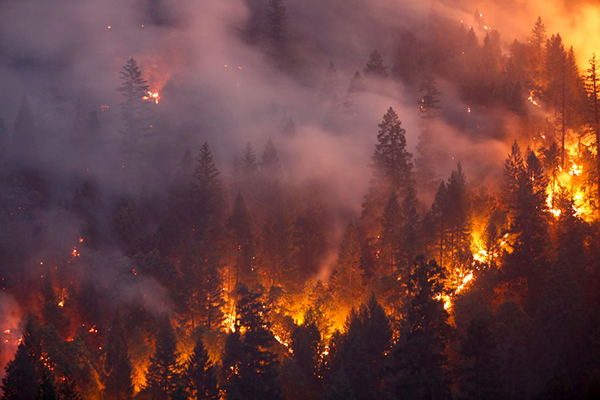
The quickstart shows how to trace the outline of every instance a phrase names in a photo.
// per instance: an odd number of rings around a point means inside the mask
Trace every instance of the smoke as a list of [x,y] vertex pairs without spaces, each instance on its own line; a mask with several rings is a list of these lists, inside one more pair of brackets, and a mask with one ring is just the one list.
[[[381,0],[284,1],[289,15],[289,40],[295,56],[293,68],[282,71],[270,55],[264,38],[248,41],[247,32],[250,19],[266,24],[266,3],[240,0],[140,0],[127,2],[115,0],[52,1],[34,0],[0,2],[0,73],[3,94],[0,98],[0,113],[11,135],[22,97],[29,97],[42,144],[27,158],[3,153],[7,164],[15,163],[42,169],[52,209],[74,201],[74,193],[90,182],[97,194],[94,212],[98,230],[106,230],[115,199],[162,193],[187,147],[196,153],[204,141],[209,141],[222,176],[227,177],[234,156],[240,154],[246,142],[251,142],[259,153],[270,136],[278,148],[286,176],[300,183],[320,182],[327,209],[338,210],[331,218],[331,248],[335,250],[348,219],[358,217],[371,174],[369,166],[380,120],[390,106],[396,110],[407,132],[408,150],[415,154],[419,131],[417,108],[418,92],[395,81],[367,81],[368,91],[354,95],[352,109],[344,108],[349,82],[355,72],[362,70],[372,49],[379,48],[389,69],[393,64],[400,29],[426,34],[434,14],[468,26],[477,7],[491,27],[501,32],[506,45],[516,38],[525,42],[538,15],[542,16],[550,33],[560,31],[567,44],[573,44],[580,61],[588,59],[596,41],[599,10],[592,2],[555,2],[433,1],[417,2]],[[497,182],[508,147],[500,138],[510,136],[509,130],[517,126],[512,117],[500,112],[469,110],[449,83],[440,82],[445,117],[435,125],[437,148],[445,154],[436,165],[440,178],[446,178],[460,161],[473,186]],[[120,109],[119,72],[129,57],[136,58],[152,91],[160,93],[160,103],[154,106],[154,134],[148,165],[131,169],[121,148],[122,128]],[[48,245],[69,253],[80,226],[87,224],[75,210],[62,216],[67,222],[47,217],[45,230],[57,243]],[[100,288],[114,290],[114,280],[133,267],[109,250],[90,261]],[[119,292],[128,292],[114,301],[130,302],[142,296],[155,311],[165,311],[160,287],[153,281],[130,283],[118,280]],[[80,147],[75,127],[90,110],[98,113],[101,128],[99,145]],[[337,70],[337,107],[318,101],[328,65],[332,60]],[[19,314],[14,300],[1,296],[0,307]],[[281,130],[290,117],[296,126],[296,136],[286,136]],[[23,243],[35,243],[39,237],[34,231],[23,233]],[[324,264],[331,265],[336,259],[330,254]]]

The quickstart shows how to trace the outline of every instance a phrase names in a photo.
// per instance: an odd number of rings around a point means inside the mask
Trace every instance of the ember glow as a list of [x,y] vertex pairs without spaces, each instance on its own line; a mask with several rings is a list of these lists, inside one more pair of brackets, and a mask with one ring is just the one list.
[[160,96],[158,92],[154,92],[148,91],[147,94],[147,96],[143,96],[144,101],[145,100],[148,100],[153,102],[156,104],[158,104],[160,99]]

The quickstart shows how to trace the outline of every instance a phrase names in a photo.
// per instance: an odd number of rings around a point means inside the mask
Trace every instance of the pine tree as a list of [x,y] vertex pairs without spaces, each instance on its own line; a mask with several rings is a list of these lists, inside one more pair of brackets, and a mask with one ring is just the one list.
[[227,340],[223,362],[223,367],[226,381],[223,386],[228,399],[274,400],[281,399],[277,368],[279,364],[275,355],[269,349],[274,340],[267,317],[267,308],[260,298],[260,294],[249,291],[245,286],[241,285],[238,289],[238,301],[236,307],[236,331],[230,334]]
[[128,352],[127,339],[118,314],[113,321],[108,336],[108,342],[106,346],[104,393],[104,398],[111,400],[128,400],[133,398],[132,368]]
[[445,278],[443,270],[434,260],[427,262],[422,254],[417,259],[410,277],[409,288],[410,303],[405,319],[405,331],[402,339],[393,351],[392,355],[394,362],[393,374],[391,378],[395,388],[395,393],[398,398],[427,400],[450,399],[450,383],[448,378],[447,361],[445,350],[452,333],[452,329],[448,323],[448,314],[440,297],[445,293],[443,282]]
[[150,362],[146,377],[147,391],[155,399],[168,399],[170,395],[174,393],[180,382],[180,372],[181,367],[177,359],[176,339],[175,334],[168,317],[164,317],[160,324],[155,346],[155,352],[150,358]]
[[518,196],[524,172],[524,160],[518,144],[516,140],[511,147],[511,151],[507,157],[504,164],[504,177],[502,189],[503,191],[503,202],[506,206],[507,210],[514,212],[517,208],[517,204]]
[[351,94],[358,93],[364,91],[364,86],[363,79],[359,71],[356,71],[356,72],[351,79],[349,86],[346,93]]
[[362,305],[359,311],[353,310],[347,320],[345,329],[346,333],[342,336],[331,363],[331,373],[334,377],[344,373],[348,376],[354,397],[361,399],[378,399],[383,397],[382,386],[384,372],[385,356],[391,345],[392,331],[389,320],[383,309],[376,299],[373,293],[367,303]]
[[412,183],[412,165],[411,161],[412,155],[406,151],[406,131],[401,127],[401,123],[396,112],[390,107],[384,116],[382,122],[378,125],[379,129],[377,137],[378,142],[375,146],[375,150],[372,158],[373,162],[374,174],[382,178],[390,185],[392,190],[399,190],[402,195],[406,194],[404,191]]
[[488,30],[484,39],[481,53],[483,68],[484,66],[484,74],[489,77],[498,78],[498,75],[503,71],[504,67],[500,36],[499,32],[495,30]]
[[531,357],[544,362],[538,372],[548,382],[543,390],[548,397],[560,392],[566,398],[580,397],[579,388],[574,384],[585,371],[581,361],[589,356],[588,337],[586,326],[586,308],[584,296],[585,291],[586,267],[589,263],[586,254],[586,224],[576,213],[571,193],[563,189],[557,195],[555,206],[561,211],[556,225],[556,237],[557,257],[545,273],[545,285],[535,317],[537,331],[535,335],[539,339],[535,344]]
[[505,164],[505,177],[504,190],[506,202],[509,212],[512,253],[506,255],[504,265],[508,275],[512,278],[521,277],[526,279],[528,287],[528,312],[533,313],[542,291],[544,276],[543,269],[547,267],[547,250],[549,243],[547,205],[547,177],[539,160],[533,151],[529,151],[526,162],[522,161],[519,146],[515,143]]
[[142,78],[142,75],[137,63],[133,58],[129,58],[120,73],[121,85],[117,90],[123,93],[124,100],[121,104],[123,121],[125,126],[123,133],[123,142],[127,151],[140,152],[140,140],[149,135],[151,129],[150,119],[152,114],[151,107],[151,101],[147,99],[149,88],[147,81]]
[[447,245],[448,219],[448,208],[449,210],[447,191],[447,185],[444,180],[440,184],[432,205],[428,213],[427,218],[431,228],[429,233],[431,234],[430,240],[434,241],[435,256],[438,257],[438,263],[442,268],[448,263],[445,257]]
[[302,325],[296,327],[292,334],[291,348],[293,354],[293,358],[298,364],[300,370],[311,387],[311,392],[316,394],[317,390],[320,358],[321,342],[321,335],[315,321],[306,320]]
[[205,317],[204,322],[207,330],[218,330],[222,325],[224,318],[222,309],[225,304],[223,297],[223,283],[220,271],[219,263],[215,256],[210,256],[204,267],[203,275],[204,281],[202,285],[205,299],[204,300],[205,305],[204,314]]
[[[470,249],[470,228],[469,224],[470,216],[470,205],[466,180],[461,163],[459,163],[456,170],[452,172],[447,185],[447,214],[448,242],[448,254],[447,259],[449,260],[447,277],[454,282],[458,282],[461,277],[460,274],[472,266],[472,255]],[[456,275],[457,268],[460,272]]]
[[255,178],[255,177],[259,170],[259,166],[257,161],[257,157],[252,145],[250,142],[247,142],[241,160],[242,172],[246,178]]
[[499,379],[500,367],[496,354],[497,345],[494,334],[488,321],[483,318],[474,318],[470,322],[465,335],[461,341],[460,354],[462,358],[458,370],[459,389],[461,393],[461,398],[467,400],[493,400],[506,398],[502,390],[502,384]]
[[532,49],[530,59],[532,74],[532,96],[539,98],[542,88],[542,77],[545,54],[545,46],[547,38],[545,25],[542,21],[541,17],[538,17],[532,30],[530,41],[530,45]]
[[20,343],[15,354],[15,358],[6,365],[5,370],[5,375],[2,379],[2,387],[3,394],[1,400],[37,400],[38,390],[40,386],[40,379],[32,359],[25,344]]
[[330,286],[339,304],[350,308],[359,306],[363,290],[363,272],[361,269],[361,260],[362,256],[361,245],[359,241],[359,235],[356,223],[352,220],[346,228],[339,251],[338,259],[334,270],[330,279]]
[[382,78],[386,78],[388,76],[387,71],[387,67],[383,63],[383,57],[376,48],[370,55],[366,65],[363,71],[366,76]]
[[373,174],[367,194],[363,203],[363,208],[361,218],[367,239],[366,244],[372,247],[373,254],[380,250],[374,242],[376,237],[381,235],[381,222],[386,203],[391,192],[395,192],[399,199],[403,199],[406,195],[408,188],[414,184],[411,159],[412,155],[406,151],[406,131],[402,128],[397,113],[390,107],[380,123],[374,153],[372,157],[373,162],[371,166]]
[[195,166],[194,177],[201,193],[213,193],[221,191],[221,183],[218,177],[220,174],[213,160],[213,156],[207,141],[205,142],[200,150],[198,155],[195,160]]
[[554,140],[549,147],[542,147],[539,151],[540,159],[544,166],[545,170],[550,171],[550,175],[552,178],[552,197],[554,200],[554,196],[557,189],[558,175],[560,171],[561,161],[561,154],[557,144]]
[[[213,160],[213,155],[207,142],[205,142],[200,150],[198,155],[195,160],[194,180],[193,182],[195,195],[190,199],[191,203],[191,209],[188,216],[188,220],[192,223],[192,237],[196,238],[199,254],[205,258],[210,254],[214,254],[218,247],[218,243],[221,237],[222,232],[223,214],[223,190],[222,183],[219,177],[220,173]],[[193,239],[190,245],[194,247]]]
[[415,188],[410,186],[407,194],[401,204],[400,209],[402,217],[402,224],[399,231],[399,258],[398,262],[399,266],[399,274],[402,281],[407,284],[411,268],[415,258],[421,249],[420,226],[418,207],[418,201]]
[[186,381],[192,395],[192,399],[218,400],[220,397],[214,367],[209,358],[208,353],[204,345],[201,334],[199,335],[193,351],[186,364],[185,375]]
[[441,108],[439,105],[439,97],[440,93],[435,84],[435,80],[432,76],[428,76],[422,82],[419,89],[422,94],[422,99],[418,102],[420,121],[420,132],[417,145],[417,156],[415,159],[415,176],[421,191],[422,190],[427,194],[433,195],[436,183],[438,179],[435,168],[435,153],[433,147],[434,133],[434,125]]
[[233,169],[233,182],[232,187],[234,191],[240,191],[247,200],[250,200],[250,204],[253,204],[255,199],[259,170],[259,165],[257,161],[257,156],[251,143],[247,142],[241,155],[234,158]]
[[271,138],[269,138],[261,155],[260,166],[260,177],[267,190],[279,184],[282,177],[282,171],[277,150]]

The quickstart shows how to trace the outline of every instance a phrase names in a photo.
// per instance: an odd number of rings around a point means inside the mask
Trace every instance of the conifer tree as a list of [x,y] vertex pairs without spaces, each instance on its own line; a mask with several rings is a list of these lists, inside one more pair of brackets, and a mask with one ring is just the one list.
[[543,367],[536,372],[549,381],[544,390],[544,394],[562,393],[566,397],[579,397],[579,388],[572,385],[584,371],[582,360],[587,359],[589,352],[586,329],[586,310],[584,297],[585,289],[586,266],[589,262],[586,256],[586,224],[576,213],[571,193],[563,189],[557,195],[555,206],[561,211],[557,223],[556,238],[557,256],[545,273],[545,286],[535,316],[537,330],[535,336],[539,339],[534,347],[532,357],[543,362]]
[[351,79],[348,89],[347,88],[347,93],[350,94],[358,93],[364,90],[364,86],[363,79],[359,71],[356,71],[356,72]]
[[150,123],[150,119],[152,114],[151,107],[151,101],[147,99],[149,88],[147,82],[143,77],[135,59],[131,57],[127,61],[125,65],[120,73],[121,85],[117,90],[122,92],[124,98],[121,104],[122,115],[125,128],[123,132],[123,142],[127,150],[139,152],[140,140],[149,135],[151,130]]
[[445,250],[447,246],[448,215],[447,188],[447,184],[443,180],[440,184],[430,210],[429,211],[427,217],[431,229],[432,238],[434,242],[435,256],[438,257],[438,263],[442,268],[448,262],[445,258]]
[[241,285],[237,290],[239,298],[236,307],[236,331],[230,334],[227,340],[223,362],[223,367],[226,378],[224,385],[227,398],[234,399],[253,399],[276,400],[281,399],[278,375],[278,362],[275,354],[269,350],[274,340],[267,317],[267,309],[259,294],[251,292],[247,287]]
[[382,78],[386,78],[388,75],[387,71],[387,67],[383,63],[383,57],[376,48],[370,55],[366,65],[364,69],[365,76],[377,77]]
[[127,339],[118,314],[113,320],[108,336],[108,342],[106,346],[104,393],[104,398],[111,400],[128,400],[133,398],[132,368],[128,352]]
[[499,400],[505,398],[505,394],[502,390],[502,384],[499,379],[500,367],[496,354],[497,343],[493,332],[488,321],[483,318],[474,318],[469,324],[467,328],[466,334],[461,341],[460,353],[462,357],[458,370],[459,389],[461,394],[461,398],[467,399],[492,400]]
[[303,324],[295,328],[292,334],[291,346],[294,360],[298,363],[300,370],[311,387],[311,392],[316,394],[318,382],[320,354],[321,346],[321,335],[315,321],[306,320]]
[[374,153],[372,157],[373,162],[371,166],[373,174],[367,194],[363,203],[363,208],[361,217],[369,244],[374,246],[373,239],[381,234],[381,220],[390,193],[395,192],[399,199],[403,199],[410,186],[414,185],[411,157],[413,156],[406,151],[406,134],[396,113],[393,109],[389,108],[380,124]]
[[417,259],[410,277],[409,288],[410,301],[405,320],[405,331],[402,339],[393,351],[394,366],[391,380],[394,384],[395,393],[398,398],[427,400],[450,399],[450,383],[448,378],[447,361],[445,350],[452,333],[452,329],[448,323],[448,315],[440,296],[445,293],[444,284],[445,276],[442,268],[433,260],[427,262],[422,254]]
[[242,172],[246,178],[255,178],[255,177],[259,170],[259,166],[257,160],[256,152],[255,152],[251,143],[247,141],[241,160]]
[[509,213],[512,253],[506,255],[504,263],[506,271],[511,278],[522,277],[526,279],[528,288],[528,312],[533,313],[543,287],[544,275],[543,271],[547,266],[547,247],[549,243],[547,205],[547,195],[546,190],[548,182],[547,177],[539,160],[533,151],[528,151],[527,161],[523,162],[519,147],[515,142],[505,164],[505,176],[504,191]]
[[32,359],[25,344],[20,343],[15,354],[15,358],[6,365],[5,370],[5,375],[2,379],[2,387],[3,394],[1,400],[37,400],[38,390],[40,386],[40,379]]
[[222,309],[225,303],[223,296],[223,283],[220,271],[219,263],[215,256],[210,256],[204,266],[203,276],[204,280],[202,286],[205,298],[204,301],[205,306],[204,309],[204,321],[206,329],[211,330],[216,330],[221,327],[224,317]]
[[168,317],[164,317],[160,323],[158,334],[156,339],[155,350],[154,354],[150,358],[150,362],[146,377],[146,389],[151,396],[155,399],[168,399],[176,390],[180,382],[181,367],[177,359],[176,339],[175,334]]
[[256,153],[251,143],[247,142],[240,156],[234,157],[232,176],[233,174],[232,190],[235,192],[241,192],[251,209],[255,206],[258,191],[259,175],[259,165]]
[[359,307],[363,290],[363,272],[361,269],[361,261],[362,253],[357,226],[355,222],[351,221],[346,228],[339,251],[337,263],[330,279],[330,286],[339,304],[350,307]]
[[426,194],[433,195],[437,179],[435,167],[434,137],[435,133],[434,128],[434,124],[441,108],[439,105],[440,102],[439,97],[440,93],[437,89],[434,78],[430,76],[424,79],[421,84],[419,89],[422,94],[422,99],[418,102],[420,121],[420,132],[417,145],[417,155],[415,159],[415,176],[419,186],[420,190],[424,190]]
[[448,249],[448,260],[451,264],[449,269],[448,278],[456,280],[451,271],[455,271],[458,267],[461,271],[466,268],[470,268],[472,264],[472,255],[470,249],[470,229],[469,225],[470,215],[470,207],[466,179],[460,162],[455,170],[452,172],[447,185],[447,205]]
[[407,194],[401,204],[400,209],[402,217],[402,224],[399,231],[399,268],[400,279],[407,283],[409,279],[410,270],[416,256],[421,249],[420,226],[418,207],[418,201],[415,188],[410,186]]
[[281,164],[279,160],[278,152],[271,138],[269,138],[261,155],[260,166],[260,176],[264,186],[268,186],[265,188],[267,191],[273,187],[279,184],[282,177],[282,173]]
[[202,193],[212,193],[217,194],[221,189],[221,183],[218,177],[220,174],[213,160],[213,156],[207,141],[205,142],[200,150],[198,155],[195,160],[195,166],[194,177],[198,186],[199,191]]
[[373,162],[374,173],[379,179],[383,179],[385,183],[389,184],[392,190],[398,190],[403,196],[407,187],[412,183],[412,165],[411,161],[412,155],[406,151],[406,131],[401,127],[401,123],[396,112],[390,107],[384,116],[382,122],[378,125],[379,129],[377,137],[378,142],[375,146],[375,150],[372,158]]
[[339,377],[343,370],[347,376],[354,396],[360,399],[377,399],[383,397],[382,385],[384,370],[385,356],[390,347],[392,335],[392,331],[389,320],[383,309],[373,293],[367,303],[362,305],[359,311],[352,310],[346,323],[346,331],[336,349],[331,365],[331,374]]
[[186,381],[193,399],[202,400],[217,400],[220,398],[217,386],[217,380],[213,364],[210,360],[202,339],[202,335],[199,335],[193,351],[186,364],[185,375]]
[[[213,160],[213,155],[207,142],[205,142],[200,150],[198,155],[195,160],[194,180],[193,183],[195,192],[190,200],[191,201],[188,219],[191,223],[191,230],[197,239],[199,255],[206,258],[208,254],[215,254],[215,250],[218,250],[218,243],[221,238],[223,218],[223,191],[221,179],[219,178],[220,172],[217,168]],[[190,245],[194,246],[193,241]]]
[[540,97],[542,86],[542,77],[545,54],[545,47],[547,38],[545,25],[542,21],[541,17],[538,17],[532,30],[530,41],[530,45],[532,49],[531,54],[532,85],[533,95],[536,99]]

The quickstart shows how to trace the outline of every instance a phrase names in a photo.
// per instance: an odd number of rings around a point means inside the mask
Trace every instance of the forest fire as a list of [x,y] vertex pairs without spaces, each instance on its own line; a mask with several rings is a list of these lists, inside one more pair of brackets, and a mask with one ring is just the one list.
[[148,100],[154,102],[155,104],[159,104],[160,98],[160,96],[158,92],[147,91],[147,96],[143,96],[143,100]]
[[[74,63],[59,62],[66,52],[25,59],[8,47],[0,71],[16,71],[13,86],[29,94],[18,106],[9,95],[0,107],[0,361],[5,370],[1,388],[6,399],[231,399],[244,398],[281,400],[343,398],[474,399],[539,398],[592,398],[597,391],[600,330],[600,65],[594,55],[581,70],[573,48],[539,18],[527,36],[500,35],[502,19],[474,10],[469,16],[449,3],[401,24],[395,18],[367,15],[359,26],[342,16],[335,26],[324,25],[304,3],[276,0],[239,7],[236,2],[199,8],[151,0],[143,10],[133,6],[113,26],[95,22],[95,29],[113,29],[88,51],[73,51]],[[103,79],[81,83],[80,65],[94,65]],[[392,49],[372,39],[395,31]],[[123,68],[105,71],[117,55]],[[321,60],[338,58],[318,71]],[[77,58],[102,56],[102,62]],[[344,25],[348,35],[332,32]]]

